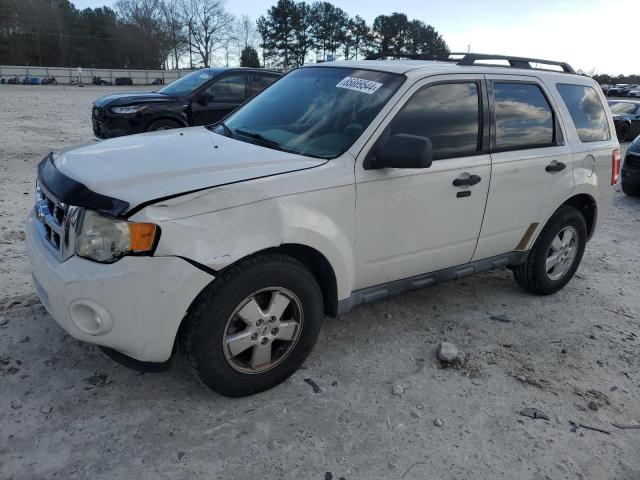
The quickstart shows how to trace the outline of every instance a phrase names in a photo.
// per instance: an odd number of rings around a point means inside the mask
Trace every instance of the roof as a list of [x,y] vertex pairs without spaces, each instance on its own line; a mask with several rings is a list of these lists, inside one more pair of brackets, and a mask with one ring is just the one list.
[[412,70],[425,68],[444,67],[450,68],[458,65],[446,62],[426,60],[351,60],[349,61],[342,61],[326,62],[314,64],[308,64],[303,67],[336,67],[374,70],[400,74],[404,74]]
[[508,69],[511,74],[529,74],[533,71],[566,74],[576,74],[575,70],[567,63],[550,60],[522,57],[475,53],[451,53],[444,55],[437,56],[419,55],[408,55],[409,58],[402,58],[394,59],[384,58],[369,60],[353,61],[328,62],[315,65],[377,70],[391,73],[406,74],[412,71],[420,71],[424,73],[504,73]]

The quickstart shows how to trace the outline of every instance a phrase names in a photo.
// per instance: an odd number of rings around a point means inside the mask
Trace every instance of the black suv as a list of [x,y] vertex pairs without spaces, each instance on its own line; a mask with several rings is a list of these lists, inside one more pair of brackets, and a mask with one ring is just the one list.
[[633,196],[640,196],[640,135],[628,147],[624,160],[621,173],[621,183],[623,192],[628,195]]
[[144,93],[112,94],[102,97],[94,102],[92,112],[93,131],[96,136],[103,139],[144,132],[215,123],[232,111],[245,101],[281,77],[281,73],[258,69],[236,68],[207,68],[193,72],[154,92]]

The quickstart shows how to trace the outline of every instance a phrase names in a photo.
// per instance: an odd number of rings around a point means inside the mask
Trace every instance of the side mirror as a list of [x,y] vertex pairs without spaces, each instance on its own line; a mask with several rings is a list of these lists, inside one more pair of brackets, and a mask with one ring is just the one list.
[[427,168],[432,165],[433,157],[433,148],[432,143],[429,138],[410,134],[395,134],[381,141],[379,145],[374,146],[365,159],[364,166],[365,170],[387,168]]

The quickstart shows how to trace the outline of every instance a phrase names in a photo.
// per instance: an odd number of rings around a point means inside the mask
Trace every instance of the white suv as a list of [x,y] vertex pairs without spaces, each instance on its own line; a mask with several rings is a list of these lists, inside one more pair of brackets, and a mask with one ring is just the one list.
[[[517,282],[530,294],[550,294],[562,288],[573,276],[616,183],[619,169],[619,148],[612,119],[600,88],[592,79],[574,74],[569,65],[539,60],[471,54],[457,61],[390,60],[330,63],[295,69],[217,125],[129,136],[52,153],[39,164],[35,209],[27,221],[27,243],[36,289],[52,317],[73,337],[112,349],[140,361],[165,362],[179,344],[198,377],[212,389],[231,397],[256,393],[282,382],[302,364],[316,341],[324,315],[337,316],[358,305],[397,293],[499,267],[511,267]],[[506,59],[506,67],[478,63]],[[561,71],[540,70],[542,62]]]

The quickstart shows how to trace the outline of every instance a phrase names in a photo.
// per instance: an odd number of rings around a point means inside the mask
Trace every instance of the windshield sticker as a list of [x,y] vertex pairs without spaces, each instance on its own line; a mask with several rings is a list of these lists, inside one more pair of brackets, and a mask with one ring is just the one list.
[[368,94],[372,94],[384,84],[377,82],[369,80],[362,79],[354,77],[345,77],[335,86],[338,88],[343,88],[352,90]]

